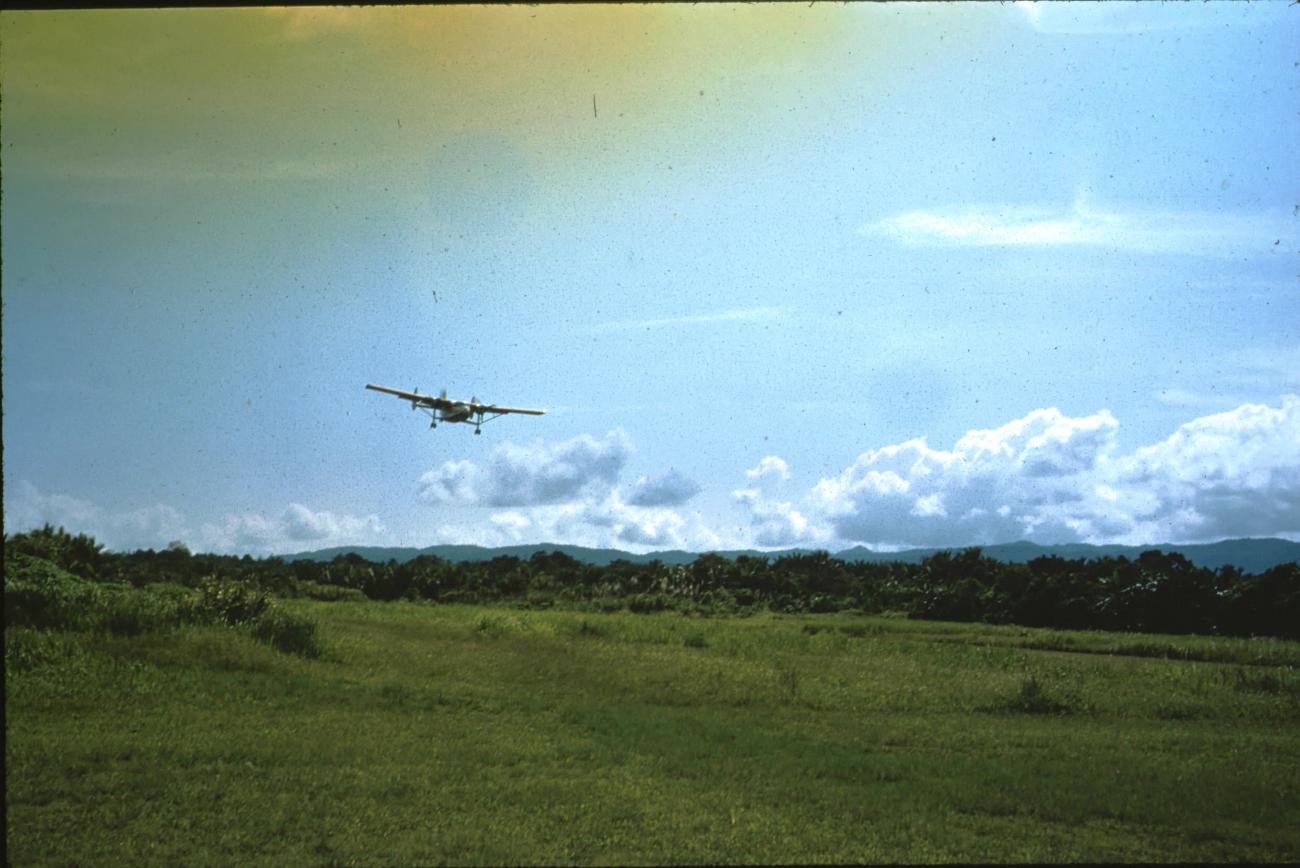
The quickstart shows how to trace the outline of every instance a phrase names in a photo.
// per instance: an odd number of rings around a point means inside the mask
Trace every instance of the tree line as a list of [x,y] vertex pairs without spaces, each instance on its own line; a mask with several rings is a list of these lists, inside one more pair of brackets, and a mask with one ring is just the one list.
[[4,538],[5,550],[44,559],[74,575],[92,581],[145,586],[163,582],[197,589],[206,581],[239,582],[274,594],[322,599],[417,600],[641,612],[672,610],[703,615],[743,614],[755,611],[901,613],[913,618],[1078,629],[1300,638],[1300,566],[1292,561],[1252,575],[1228,565],[1214,570],[1197,566],[1180,554],[1150,550],[1132,559],[1122,556],[1070,560],[1050,554],[1019,565],[985,557],[979,547],[937,552],[919,563],[843,561],[823,551],[769,557],[702,554],[688,565],[618,561],[602,566],[587,564],[559,551],[539,552],[526,559],[506,555],[478,562],[456,562],[425,554],[405,562],[372,562],[351,553],[326,562],[194,553],[178,542],[161,551],[110,552],[90,537],[47,526]]

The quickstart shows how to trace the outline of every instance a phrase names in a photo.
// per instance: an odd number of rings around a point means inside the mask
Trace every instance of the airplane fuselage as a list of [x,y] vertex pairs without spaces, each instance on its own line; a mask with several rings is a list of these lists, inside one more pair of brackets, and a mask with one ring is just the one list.
[[463,402],[457,402],[440,411],[440,421],[462,423],[466,423],[470,422],[473,413],[469,405]]

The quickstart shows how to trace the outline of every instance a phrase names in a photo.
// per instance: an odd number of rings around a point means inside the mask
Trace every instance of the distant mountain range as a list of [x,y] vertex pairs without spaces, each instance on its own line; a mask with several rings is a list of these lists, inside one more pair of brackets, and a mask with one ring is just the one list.
[[[1159,544],[1140,546],[1074,544],[1042,545],[1023,541],[981,547],[985,556],[1007,563],[1024,563],[1041,556],[1057,556],[1069,560],[1124,556],[1130,559],[1152,549],[1179,553],[1198,566],[1214,569],[1230,564],[1247,573],[1258,573],[1280,564],[1300,562],[1300,543],[1279,539],[1236,539],[1206,544]],[[703,553],[673,550],[636,554],[614,549],[599,549],[559,544],[538,544],[490,548],[471,545],[439,545],[422,548],[344,546],[282,556],[285,561],[301,560],[328,561],[342,555],[355,554],[369,561],[381,563],[391,560],[405,562],[422,555],[433,555],[448,561],[461,562],[486,561],[503,555],[527,559],[537,552],[561,552],[581,562],[602,566],[621,560],[633,563],[647,563],[655,560],[672,565],[689,564]],[[844,561],[901,562],[918,563],[943,548],[910,549],[896,552],[878,552],[858,546],[834,553],[834,557]],[[808,549],[789,549],[778,551],[738,550],[714,552],[731,560],[743,555],[775,559],[789,554],[809,553]]]

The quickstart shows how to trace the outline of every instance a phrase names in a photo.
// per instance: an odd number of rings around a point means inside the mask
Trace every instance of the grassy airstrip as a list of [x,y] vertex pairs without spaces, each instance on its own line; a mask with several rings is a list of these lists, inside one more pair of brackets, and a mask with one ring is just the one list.
[[283,605],[318,622],[326,651],[314,660],[280,652],[237,629],[194,625],[132,637],[6,630],[6,815],[9,864],[546,864],[1029,861],[1300,861],[1300,643],[1065,632],[844,615],[725,618],[516,610],[473,606],[295,600]]

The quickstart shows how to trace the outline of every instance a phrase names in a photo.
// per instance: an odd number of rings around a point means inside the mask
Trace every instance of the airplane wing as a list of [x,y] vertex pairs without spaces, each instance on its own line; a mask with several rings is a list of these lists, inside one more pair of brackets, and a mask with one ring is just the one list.
[[507,407],[480,403],[458,402],[441,397],[420,394],[367,383],[366,388],[372,390],[396,396],[405,400],[413,401],[413,405],[424,406],[441,410],[449,409],[458,405],[468,403],[474,412],[482,412],[488,414],[510,414],[545,415],[545,410]]
[[472,406],[475,410],[490,414],[511,414],[544,415],[546,411],[538,409],[515,408],[481,404],[473,404]]
[[366,388],[371,390],[394,395],[405,400],[413,401],[413,405],[419,405],[437,409],[449,409],[455,402],[436,396],[420,394],[416,392],[410,392],[367,383]]

